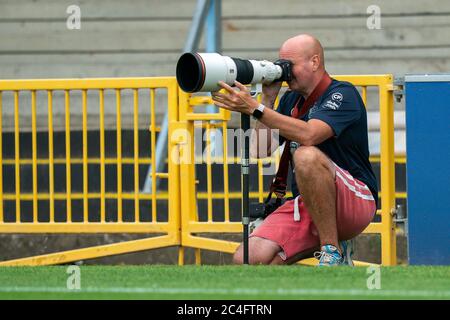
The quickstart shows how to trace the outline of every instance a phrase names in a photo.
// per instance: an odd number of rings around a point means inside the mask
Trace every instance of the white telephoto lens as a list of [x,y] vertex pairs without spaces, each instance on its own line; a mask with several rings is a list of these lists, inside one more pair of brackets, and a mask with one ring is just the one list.
[[184,53],[178,61],[176,69],[176,75],[178,83],[183,91],[191,93],[198,92],[217,91],[221,89],[217,82],[222,81],[232,86],[236,80],[243,84],[254,84],[261,83],[268,84],[282,77],[283,71],[280,66],[266,60],[249,60],[224,56],[217,53]]
[[257,83],[261,83],[268,84],[281,77],[282,75],[282,68],[269,61],[265,60],[250,60],[253,67],[254,73],[253,78],[251,82],[253,84]]
[[203,61],[205,66],[205,78],[204,83],[202,87],[199,91],[217,91],[221,89],[221,88],[218,84],[219,81],[223,81],[229,85],[233,85],[234,81],[236,80],[237,74],[237,68],[235,63],[230,57],[221,55],[216,53],[203,53],[199,54]]

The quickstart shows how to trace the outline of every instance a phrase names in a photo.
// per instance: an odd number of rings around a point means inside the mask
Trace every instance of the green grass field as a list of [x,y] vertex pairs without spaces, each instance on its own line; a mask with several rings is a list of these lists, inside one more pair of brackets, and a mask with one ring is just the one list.
[[0,299],[435,299],[450,299],[450,267],[381,267],[380,289],[368,290],[367,285],[368,278],[373,274],[367,274],[367,268],[363,267],[352,268],[348,267],[328,268],[297,266],[161,266],[80,266],[80,290],[71,290],[67,288],[68,266],[38,267],[0,267]]

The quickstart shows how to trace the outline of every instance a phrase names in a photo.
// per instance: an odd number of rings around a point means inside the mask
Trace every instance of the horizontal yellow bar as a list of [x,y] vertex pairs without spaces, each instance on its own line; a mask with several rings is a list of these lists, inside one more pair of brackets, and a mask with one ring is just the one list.
[[[241,199],[242,197],[242,193],[240,192],[229,192],[229,199]],[[212,199],[224,199],[225,195],[221,192],[213,192],[212,195]],[[405,192],[395,192],[395,197],[399,199],[406,199],[407,197],[407,193]],[[208,198],[208,194],[205,192],[198,192],[197,195],[197,199],[199,199],[203,200]],[[249,193],[249,197],[252,198],[258,198],[259,196],[259,192],[255,191]],[[288,191],[290,192],[287,192],[285,197],[288,198],[288,197],[292,197],[292,192]],[[264,191],[264,195],[269,191],[267,190],[268,191]],[[380,191],[379,193],[379,197],[381,197]]]
[[182,245],[184,246],[191,247],[208,250],[224,252],[229,253],[234,253],[239,245],[239,243],[237,242],[221,240],[193,236],[186,233],[182,237]]
[[[394,162],[400,164],[406,164],[406,162],[407,160],[405,155],[395,155],[394,158]],[[381,162],[381,157],[376,155],[372,155],[374,156],[370,156],[369,159],[370,162],[375,163]]]
[[[275,162],[275,157],[266,157],[268,158],[257,159],[253,158],[249,160],[251,164],[257,164],[257,161],[260,160],[265,164],[267,164]],[[227,157],[227,164],[240,164],[240,158],[236,157]],[[211,163],[223,164],[223,157],[211,157]],[[19,160],[19,164],[30,165],[33,163],[32,159],[25,158]],[[151,158],[139,158],[138,164],[151,164]],[[101,160],[98,158],[88,158],[87,163],[92,164],[100,164]],[[105,158],[105,164],[117,164],[117,158]],[[134,164],[134,158],[122,158],[122,164]],[[46,158],[39,158],[36,163],[41,165],[48,164],[49,160]],[[72,164],[82,164],[84,159],[80,158],[72,158],[71,161]],[[406,162],[406,157],[396,157],[395,160],[396,163],[405,164]],[[55,164],[65,164],[66,160],[65,158],[55,158],[54,161]],[[7,165],[14,165],[16,160],[12,159],[4,159],[3,163]],[[372,163],[380,162],[380,157],[375,156],[369,158]],[[196,157],[194,161],[197,163],[203,163],[205,159],[203,159],[200,157]],[[167,159],[165,161],[167,164]]]
[[201,233],[199,232],[206,233],[239,233],[243,231],[241,222],[190,222],[186,231],[192,233]]
[[379,75],[333,75],[331,76],[337,80],[338,80],[351,82],[353,85],[358,86],[365,86],[369,87],[373,86],[386,85],[393,81],[392,80],[393,76],[390,74],[381,74]]
[[140,251],[176,245],[180,244],[179,238],[171,234],[166,235],[122,242],[98,246],[52,253],[32,257],[22,258],[6,261],[1,261],[0,266],[29,266],[46,265],[61,264],[70,262],[90,259],[95,258],[115,255]]
[[195,122],[194,125],[195,128],[206,128],[208,125],[211,128],[222,128],[223,126],[224,125],[220,122],[210,122],[205,121],[201,122]]
[[315,258],[305,258],[307,259],[303,259],[297,262],[297,264],[309,266],[314,266],[318,265],[318,260]]
[[[261,158],[262,159],[251,158],[250,161],[251,164],[256,164],[258,160],[259,160],[263,161],[263,165],[264,164],[272,163],[276,161],[276,157],[272,156],[271,157]],[[240,164],[241,162],[241,158],[237,157],[228,157],[227,159],[227,163],[230,164]],[[393,160],[397,163],[402,164],[406,163],[406,157],[404,156],[396,156]],[[223,157],[217,156],[219,157],[211,157],[211,162],[221,164],[224,162]],[[372,156],[368,159],[373,163],[377,163],[380,162],[380,157],[378,156]],[[203,157],[195,157],[195,162],[198,163],[203,163],[206,161],[206,157],[202,158]]]
[[211,97],[205,96],[194,96],[188,99],[188,103],[191,105],[206,105],[213,104],[213,101]]
[[[229,199],[241,199],[242,197],[242,193],[240,192],[229,192]],[[224,193],[219,192],[216,192],[212,193],[212,199],[224,199]],[[203,200],[208,199],[208,194],[205,192],[198,192],[197,195],[197,199]],[[249,195],[250,198],[258,198],[259,196],[259,192],[250,192]],[[289,191],[286,195],[286,197],[291,197],[292,193]]]
[[357,267],[362,267],[375,266],[380,264],[373,263],[362,261],[357,260],[353,260],[354,265]]
[[[167,192],[158,192],[156,196],[157,200],[168,200],[169,196]],[[138,196],[139,200],[151,200],[153,196],[149,193],[139,193]],[[33,194],[31,193],[20,193],[20,200],[33,200]],[[54,200],[65,200],[68,194],[65,193],[54,193]],[[46,200],[50,199],[50,193],[38,193],[38,200]],[[129,192],[127,193],[122,193],[122,199],[134,199],[135,195],[134,192]],[[16,195],[12,193],[4,193],[4,200],[16,200]],[[84,195],[83,193],[77,193],[71,193],[71,198],[75,200],[83,199]],[[101,193],[88,193],[88,199],[97,199],[101,198]],[[115,199],[118,197],[117,193],[105,193],[105,199]]]
[[372,223],[362,232],[365,233],[381,233],[382,231],[382,223]]
[[[169,196],[167,192],[158,192],[156,196],[157,200],[168,200]],[[229,192],[229,199],[242,199],[242,192]],[[212,199],[225,199],[225,194],[221,192],[213,192],[211,196]],[[139,193],[138,197],[141,200],[151,200],[151,193]],[[4,200],[16,200],[16,193],[4,193]],[[22,200],[32,200],[33,196],[32,193],[21,193],[20,198]],[[202,200],[208,199],[208,195],[207,192],[197,192],[197,199]],[[66,193],[54,193],[54,198],[57,200],[66,200]],[[130,192],[126,193],[122,193],[122,199],[134,199],[134,192]],[[38,193],[38,200],[49,200],[49,193],[41,193]],[[397,199],[406,199],[408,195],[404,192],[398,192],[395,194]],[[101,193],[88,193],[88,199],[96,199],[101,197]],[[113,199],[118,197],[117,193],[106,193],[104,198]],[[83,199],[83,193],[80,193],[72,193],[72,199]],[[259,192],[249,192],[249,197],[256,200],[259,196]],[[168,175],[164,173],[157,173],[156,175],[161,178],[168,178]],[[285,197],[292,197],[292,193],[288,192]],[[377,214],[381,214],[381,210],[377,210]]]
[[[90,164],[100,164],[102,159],[97,158],[88,158],[87,163]],[[28,165],[32,165],[33,162],[32,159],[25,159],[19,159],[19,164]],[[71,164],[83,164],[83,158],[71,158]],[[117,164],[117,158],[105,158],[105,164]],[[135,163],[133,158],[122,158],[122,164],[133,164]],[[140,158],[138,162],[140,164],[151,164],[151,158],[145,158],[147,159]],[[55,164],[65,164],[67,159],[63,158],[55,158],[54,161]],[[37,164],[44,165],[49,163],[49,159],[45,158],[44,159],[40,158],[42,159],[37,159]],[[14,165],[16,160],[12,159],[6,159],[2,162],[7,165]]]
[[[274,163],[276,161],[275,157],[268,157],[266,158],[259,159],[253,158],[250,159],[250,164],[257,164],[258,161],[262,161],[263,165],[264,164]],[[241,158],[233,157],[228,157],[227,160],[227,164],[241,164]],[[212,163],[223,164],[224,161],[222,156],[217,156],[219,157],[210,157],[210,160]],[[195,163],[202,164],[202,163],[206,163],[206,155],[204,158],[200,157],[195,157],[194,159]]]
[[[242,222],[189,222],[187,231],[193,233],[237,233],[242,232]],[[364,231],[364,233],[381,233],[382,227],[382,223],[371,223]]]
[[72,79],[53,79],[13,80],[0,80],[0,90],[5,91],[16,90],[20,91],[27,90],[71,90],[94,89],[127,89],[150,88],[165,88],[177,85],[175,77],[143,77],[139,78],[94,78]]
[[202,120],[206,121],[211,120],[229,120],[230,117],[225,113],[187,113],[186,115],[186,119],[195,121],[196,120]]
[[[392,74],[379,74],[375,75],[330,75],[331,77],[342,81],[346,81],[350,82],[356,86],[377,87],[375,86],[383,85],[392,86],[392,78],[393,78]],[[282,84],[283,88],[288,86],[286,82],[283,82]],[[203,96],[201,98],[207,98],[209,97]]]
[[64,222],[58,223],[49,223],[39,222],[37,223],[6,223],[0,224],[0,233],[162,233],[170,231],[171,227],[168,222],[158,222],[154,223],[144,222],[129,223],[125,222],[106,222],[102,223],[98,222],[74,223],[68,223]]

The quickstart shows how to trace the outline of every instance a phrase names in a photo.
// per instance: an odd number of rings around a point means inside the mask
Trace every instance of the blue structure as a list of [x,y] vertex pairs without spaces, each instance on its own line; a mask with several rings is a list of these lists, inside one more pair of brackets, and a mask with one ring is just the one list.
[[408,246],[409,264],[414,265],[450,265],[450,74],[443,75],[405,75],[406,118],[407,182],[408,195],[407,199],[408,217]]
[[[206,29],[206,52],[221,52],[221,37],[222,33],[221,24],[221,0],[197,0],[197,2],[192,22],[185,45],[182,52],[196,52],[198,48],[203,29]],[[156,172],[162,172],[165,165],[164,160],[167,156],[168,122],[168,112],[166,111],[161,127],[161,130],[157,140],[156,149]],[[143,193],[151,193],[152,187],[152,181],[151,176],[152,168],[150,164],[148,169],[144,186],[142,190]],[[215,113],[219,110],[213,105],[207,107],[207,113]],[[214,144],[215,140],[213,136],[211,142],[214,151]],[[157,179],[156,187],[158,187],[159,179]]]

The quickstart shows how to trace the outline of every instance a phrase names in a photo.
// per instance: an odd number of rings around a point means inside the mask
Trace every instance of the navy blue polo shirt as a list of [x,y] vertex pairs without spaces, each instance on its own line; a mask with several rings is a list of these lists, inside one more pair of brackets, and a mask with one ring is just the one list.
[[[316,146],[341,168],[347,170],[355,178],[363,182],[368,186],[377,202],[378,202],[378,190],[376,178],[373,172],[369,159],[367,116],[366,110],[360,94],[354,86],[348,82],[338,81],[332,78],[332,82],[323,95],[319,98],[305,115],[301,119],[305,121],[312,119],[318,119],[323,121],[329,125],[333,130],[335,135]],[[293,109],[300,98],[300,106],[304,100],[299,93],[292,91],[287,91],[280,100],[279,106],[276,110],[281,114],[290,116]],[[299,194],[294,177],[291,186],[294,197]],[[280,137],[280,145],[285,141],[285,137]]]

